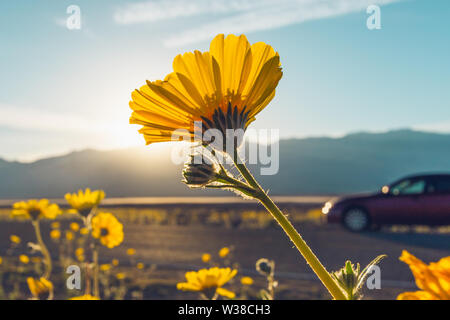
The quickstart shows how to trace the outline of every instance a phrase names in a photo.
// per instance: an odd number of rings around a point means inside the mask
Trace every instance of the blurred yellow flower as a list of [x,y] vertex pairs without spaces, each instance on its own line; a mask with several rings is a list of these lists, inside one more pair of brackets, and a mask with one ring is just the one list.
[[60,227],[60,223],[56,221],[51,223],[51,228],[54,229],[59,229]]
[[3,262],[3,259],[4,258],[0,257],[0,266]]
[[251,277],[245,276],[247,277],[242,277],[241,280],[241,284],[244,285],[251,285],[255,282],[254,281]]
[[100,300],[100,298],[88,294],[88,295],[79,296],[68,299],[70,300]]
[[40,300],[44,300],[49,298],[52,294],[53,290],[53,286],[52,282],[42,277],[39,279],[35,279],[31,277],[28,277],[27,280],[28,286],[31,293],[34,299]]
[[96,215],[92,220],[92,236],[100,240],[101,244],[109,248],[115,247],[121,244],[123,240],[124,236],[123,229],[123,225],[119,222],[115,216],[110,213],[103,213],[103,212]]
[[[129,123],[143,125],[139,132],[144,135],[147,144],[166,141],[172,141],[172,134],[190,139],[194,139],[194,121],[202,122],[203,129],[213,128],[218,130],[233,129],[246,129],[258,113],[265,108],[275,95],[275,90],[282,75],[279,56],[270,45],[260,42],[250,45],[245,35],[237,36],[229,35],[225,38],[223,34],[219,34],[211,42],[209,52],[203,52],[186,53],[175,57],[173,64],[174,72],[167,75],[163,81],[148,82],[138,90],[132,91],[132,100],[129,104],[133,112]],[[231,121],[225,121],[225,127],[220,124],[223,117]],[[178,129],[185,129],[184,133],[174,131]]]
[[80,234],[83,235],[87,235],[89,233],[89,229],[85,227],[84,227],[80,229]]
[[52,230],[51,229],[50,236],[53,239],[60,239],[61,235],[61,234],[60,230],[56,229]]
[[70,229],[75,232],[76,232],[81,229],[80,228],[80,227],[78,223],[74,222],[73,221],[70,225]]
[[211,260],[211,255],[207,253],[204,253],[202,256],[202,262],[207,263]]
[[10,237],[10,241],[15,244],[20,244],[21,242],[21,238],[19,236],[15,235],[11,235]]
[[109,264],[104,264],[100,265],[100,270],[103,271],[109,271],[111,269],[111,265]]
[[111,262],[113,266],[118,266],[119,264],[119,260],[117,259],[112,259],[112,262]]
[[190,291],[197,291],[202,292],[208,295],[215,293],[227,297],[231,299],[235,297],[235,294],[232,292],[221,287],[225,284],[230,280],[237,274],[237,270],[229,268],[222,268],[215,267],[207,269],[201,269],[197,271],[191,271],[186,273],[185,275],[187,282],[177,283],[177,290]]
[[126,278],[126,277],[125,273],[118,273],[117,272],[116,277],[118,280],[122,280]]
[[28,256],[27,255],[23,255],[23,254],[19,256],[19,261],[23,263],[24,264],[28,264],[30,260]]
[[136,254],[136,250],[133,248],[129,248],[128,250],[127,248],[126,254],[131,256]]
[[74,239],[74,235],[73,232],[69,231],[66,231],[65,235],[67,240],[70,241],[72,241]]
[[144,268],[144,264],[142,263],[137,263],[136,267],[138,268],[136,269],[140,269],[140,270]]
[[437,262],[433,262],[428,265],[405,250],[404,249],[401,256],[399,259],[409,265],[412,273],[415,278],[417,287],[422,291],[410,292],[401,293],[397,298],[399,300],[450,300],[450,256],[441,259]]
[[230,252],[230,249],[227,247],[223,247],[223,248],[219,250],[219,255],[221,258],[225,258]]
[[72,193],[74,194],[66,193],[65,198],[72,208],[76,210],[83,216],[88,216],[92,209],[98,206],[101,201],[105,198],[105,194],[103,190],[98,190],[92,191],[88,188],[86,188],[85,191],[79,190],[78,193]]
[[83,256],[84,254],[84,249],[80,247],[75,250],[75,255],[78,256]]
[[34,220],[41,218],[54,219],[58,215],[62,213],[57,204],[50,204],[48,199],[35,200],[33,199],[26,202],[24,201],[14,203],[12,213],[12,217],[23,217],[30,218]]

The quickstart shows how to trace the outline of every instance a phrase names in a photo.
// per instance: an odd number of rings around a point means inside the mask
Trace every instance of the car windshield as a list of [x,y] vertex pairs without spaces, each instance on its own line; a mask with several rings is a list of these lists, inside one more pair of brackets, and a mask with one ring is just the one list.
[[394,195],[401,195],[416,194],[420,194],[424,193],[426,184],[425,180],[421,179],[417,180],[406,179],[408,180],[403,180],[398,183],[393,185],[390,189],[390,193]]

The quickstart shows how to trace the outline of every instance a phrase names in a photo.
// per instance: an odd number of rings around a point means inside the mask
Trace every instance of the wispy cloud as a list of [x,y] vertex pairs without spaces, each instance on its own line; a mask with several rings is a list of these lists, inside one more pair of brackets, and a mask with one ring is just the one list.
[[87,118],[81,117],[78,115],[53,112],[31,108],[17,107],[0,103],[0,126],[16,129],[35,131],[52,132],[81,132],[100,133],[107,129],[107,125],[92,121]]
[[147,23],[175,20],[175,18],[204,16],[206,22],[198,23],[193,22],[192,27],[168,37],[163,44],[169,47],[181,46],[210,39],[219,33],[246,33],[277,28],[310,20],[321,19],[363,10],[372,4],[384,5],[402,0],[248,0],[244,1],[194,0],[177,0],[173,1],[163,0],[156,0],[131,4],[117,9],[114,15],[115,21],[120,24]]

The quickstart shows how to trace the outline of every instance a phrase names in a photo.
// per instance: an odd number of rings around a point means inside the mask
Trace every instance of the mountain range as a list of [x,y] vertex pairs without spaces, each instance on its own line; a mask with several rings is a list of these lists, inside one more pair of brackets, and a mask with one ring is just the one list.
[[[404,130],[397,130],[384,133],[353,133],[340,138],[331,138],[325,137],[281,140],[279,145],[280,157],[279,172],[275,175],[256,175],[261,184],[273,195],[319,195],[344,194],[378,190],[383,185],[409,174],[439,172],[450,172],[450,134],[443,134]],[[146,147],[109,151],[86,150],[74,152],[61,156],[48,158],[29,163],[0,160],[0,199],[40,197],[61,198],[67,192],[72,192],[84,187],[101,188],[111,197],[229,195],[226,191],[198,190],[191,190],[181,183],[181,173],[182,165],[173,164],[168,150],[163,151],[150,146]],[[252,172],[259,173],[258,166],[251,165]]]

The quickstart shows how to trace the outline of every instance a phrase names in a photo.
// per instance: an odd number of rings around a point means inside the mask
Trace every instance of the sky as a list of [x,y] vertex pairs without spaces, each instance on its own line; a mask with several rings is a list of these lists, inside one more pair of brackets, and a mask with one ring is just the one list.
[[[131,92],[149,80],[161,79],[172,70],[172,60],[179,53],[196,50],[207,51],[212,38],[219,33],[246,34],[251,43],[262,41],[272,45],[280,55],[284,75],[278,86],[276,97],[266,109],[259,114],[252,127],[256,129],[279,129],[281,138],[317,136],[338,136],[357,131],[379,132],[394,129],[409,128],[450,133],[450,19],[450,0],[232,0],[152,0],[127,1],[123,0],[38,0],[0,1],[0,158],[25,161],[87,148],[110,149],[144,145],[144,140],[137,132],[138,127],[128,123],[131,112],[128,106]],[[366,22],[369,16],[365,9],[372,4],[380,5],[381,29],[368,30]],[[67,29],[67,20],[72,15],[66,11],[70,5],[78,5],[81,16],[81,30]]]

